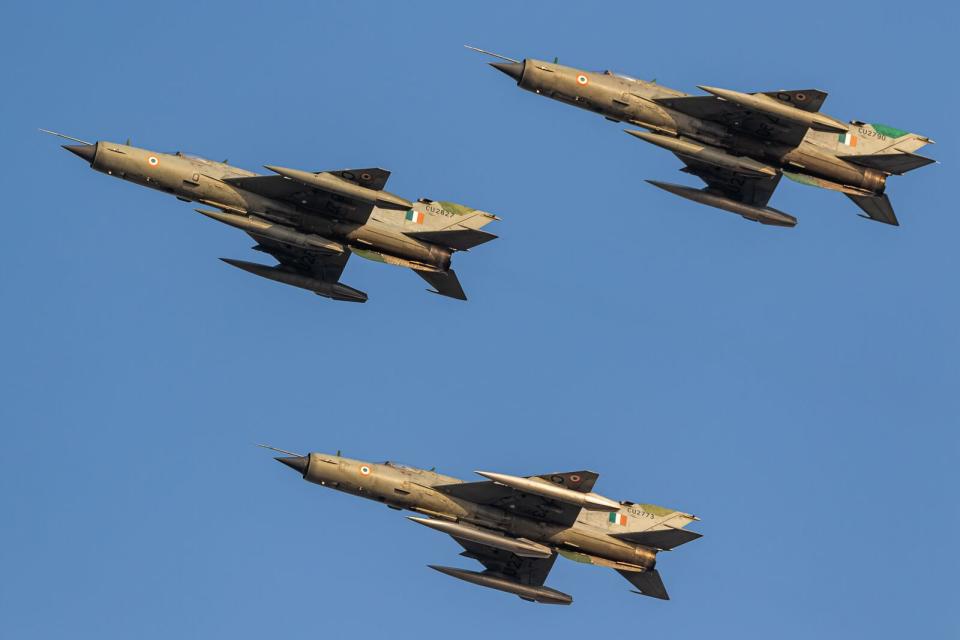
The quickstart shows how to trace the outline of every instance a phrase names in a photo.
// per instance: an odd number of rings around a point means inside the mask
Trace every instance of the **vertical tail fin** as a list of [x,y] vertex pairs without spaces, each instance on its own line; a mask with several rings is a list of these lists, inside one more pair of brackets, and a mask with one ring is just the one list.
[[477,230],[498,219],[496,215],[451,202],[422,199],[414,203],[407,215],[407,220],[411,220],[423,226],[417,230],[428,231],[468,229]]
[[608,513],[598,513],[593,517],[602,518],[605,522],[609,534],[615,535],[668,528],[677,529],[682,529],[692,522],[697,520],[696,516],[660,506],[649,504],[624,503],[619,511]]
[[837,154],[841,156],[845,155],[854,156],[894,153],[912,153],[922,147],[934,143],[929,138],[885,125],[853,122],[848,132],[837,134]]

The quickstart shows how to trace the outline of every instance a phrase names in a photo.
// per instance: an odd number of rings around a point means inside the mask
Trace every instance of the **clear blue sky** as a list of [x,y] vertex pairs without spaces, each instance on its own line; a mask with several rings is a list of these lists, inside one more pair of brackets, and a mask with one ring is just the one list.
[[[5,638],[348,637],[388,631],[397,637],[586,636],[600,633],[661,638],[950,637],[958,634],[958,320],[958,251],[957,7],[949,3],[603,3],[299,3],[28,3],[9,5],[2,24],[3,212],[0,335],[0,636]],[[901,228],[863,221],[846,197],[784,181],[770,204],[800,219],[795,230],[763,227],[677,198],[643,183],[649,178],[694,184],[671,154],[623,135],[622,126],[521,91],[463,43],[595,69],[610,68],[692,92],[701,83],[747,91],[815,87],[831,92],[823,111],[837,117],[885,123],[930,136],[940,143],[924,151],[942,162],[889,182]],[[216,258],[258,259],[244,234],[203,218],[182,202],[90,171],[36,127],[165,150],[185,149],[252,169],[271,163],[313,170],[380,165],[394,172],[389,189],[405,196],[452,200],[497,213],[500,239],[455,259],[469,303],[431,296],[413,273],[353,259],[342,279],[371,295],[367,305],[339,304],[230,269]],[[522,474],[589,468],[602,474],[597,489],[614,498],[657,503],[696,513],[703,539],[662,557],[660,565],[672,602],[635,597],[614,572],[560,561],[547,582],[577,599],[571,608],[536,606],[435,574],[426,563],[471,566],[454,543],[380,506],[306,484],[255,444],[394,459],[468,478],[475,468]]]

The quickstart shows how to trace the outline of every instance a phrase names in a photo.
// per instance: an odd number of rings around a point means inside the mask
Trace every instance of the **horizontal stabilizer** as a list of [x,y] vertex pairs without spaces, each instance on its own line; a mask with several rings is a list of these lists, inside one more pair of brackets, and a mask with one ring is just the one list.
[[669,528],[669,529],[612,534],[615,538],[640,545],[661,550],[669,550],[702,537],[702,534],[690,530]]
[[617,571],[637,589],[636,593],[647,596],[664,600],[669,600],[669,596],[663,583],[659,573],[655,570],[650,570],[642,572],[634,572],[619,570]]
[[435,289],[434,293],[460,300],[467,300],[466,296],[454,270],[451,269],[445,272],[438,272],[414,269],[412,270],[429,283]]
[[438,231],[406,232],[406,235],[427,242],[460,251],[464,251],[497,238],[499,236],[477,229],[449,229]]
[[873,220],[899,227],[899,223],[888,198],[885,194],[878,196],[863,196],[847,194],[850,199],[866,213],[866,217]]
[[912,153],[899,152],[868,155],[855,155],[837,156],[842,160],[891,174],[901,175],[907,172],[937,162],[932,159]]

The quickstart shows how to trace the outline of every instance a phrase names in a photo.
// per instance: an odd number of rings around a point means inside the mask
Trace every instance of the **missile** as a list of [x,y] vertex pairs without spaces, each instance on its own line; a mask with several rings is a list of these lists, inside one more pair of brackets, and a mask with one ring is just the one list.
[[363,292],[339,282],[325,282],[299,273],[288,271],[279,266],[269,266],[235,259],[221,258],[223,262],[253,274],[275,281],[311,291],[319,295],[341,301],[362,302],[367,302],[367,295]]
[[546,604],[570,605],[573,601],[572,596],[547,587],[522,584],[497,573],[489,572],[477,572],[450,567],[435,565],[427,565],[432,569],[453,577],[478,585],[503,591],[517,595],[523,599]]
[[287,178],[324,191],[369,204],[398,208],[408,209],[412,207],[412,203],[406,199],[388,192],[364,187],[327,172],[315,173],[294,169],[265,165],[265,168]]
[[456,522],[445,520],[408,516],[408,519],[414,522],[455,537],[471,541],[505,551],[521,557],[538,558],[542,559],[551,557],[554,553],[550,547],[529,540],[514,538],[495,532],[477,527]]
[[697,87],[715,96],[753,110],[775,117],[779,117],[804,126],[817,130],[838,133],[845,133],[850,129],[846,124],[822,113],[803,110],[764,94],[749,94],[726,89],[706,86]]
[[318,235],[299,232],[285,226],[273,223],[260,219],[214,211],[199,209],[194,209],[200,214],[228,225],[250,233],[286,244],[307,249],[318,250],[332,254],[343,254],[345,250],[344,245]]
[[490,472],[476,471],[476,473],[493,481],[520,491],[578,506],[585,509],[595,511],[618,511],[621,505],[615,501],[592,492],[588,493],[572,490],[542,479],[528,478]]
[[634,130],[625,130],[628,134],[675,153],[696,159],[726,169],[743,174],[762,177],[773,177],[777,175],[777,170],[773,167],[748,157],[732,155],[719,148],[695,142],[688,139],[680,138]]
[[683,198],[738,214],[747,219],[774,226],[792,227],[796,225],[797,221],[793,216],[769,207],[758,207],[734,200],[712,192],[679,185],[650,180],[646,181],[651,184]]

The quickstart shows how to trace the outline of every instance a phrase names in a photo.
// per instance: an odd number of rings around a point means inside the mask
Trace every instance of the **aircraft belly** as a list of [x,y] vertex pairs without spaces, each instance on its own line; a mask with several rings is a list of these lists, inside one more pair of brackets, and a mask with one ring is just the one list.
[[802,173],[824,178],[842,185],[857,187],[871,192],[882,193],[884,189],[885,179],[881,172],[856,166],[828,155],[818,153],[809,146],[804,145],[785,154],[782,159],[783,166],[785,171],[793,171],[797,169]]
[[255,206],[251,206],[250,198],[245,198],[243,193],[236,189],[218,181],[201,175],[196,183],[183,180],[179,192],[195,201],[204,201],[249,212],[261,210]]
[[409,237],[382,224],[373,223],[362,226],[347,234],[348,240],[361,248],[367,248],[389,254],[398,257],[430,265],[442,266],[442,257],[437,248]]
[[602,532],[593,533],[584,530],[578,525],[573,528],[564,530],[551,537],[550,541],[585,554],[599,557],[608,560],[641,566],[649,568],[655,566],[656,554],[646,549],[614,539]]

